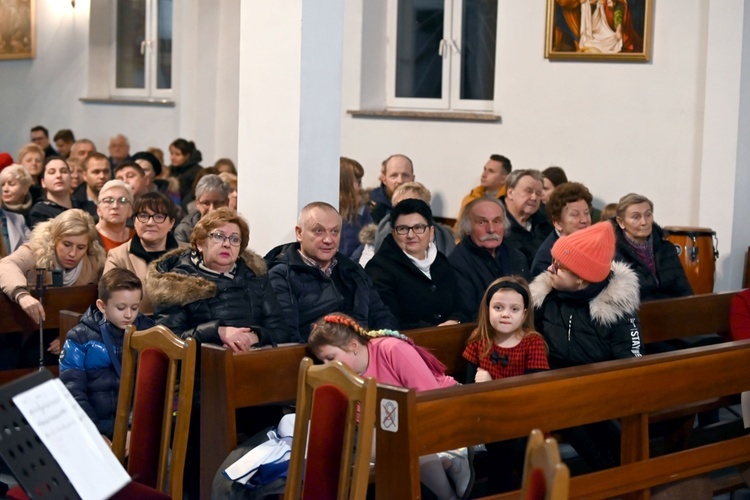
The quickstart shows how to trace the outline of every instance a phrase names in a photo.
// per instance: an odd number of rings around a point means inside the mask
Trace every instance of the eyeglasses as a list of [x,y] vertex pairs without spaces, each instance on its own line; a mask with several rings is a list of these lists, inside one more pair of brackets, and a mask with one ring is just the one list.
[[241,237],[235,234],[226,237],[223,233],[219,232],[208,233],[208,235],[211,239],[218,244],[223,245],[225,241],[229,241],[230,245],[235,247],[239,247],[241,243]]
[[557,275],[560,270],[564,270],[568,268],[566,268],[557,260],[553,260],[552,265],[552,269],[551,273],[555,275]]
[[126,205],[130,204],[130,200],[126,197],[125,196],[121,197],[110,197],[104,198],[99,202],[105,205],[112,205],[117,204],[122,205]]
[[137,220],[143,223],[148,223],[150,219],[153,219],[154,223],[159,224],[163,223],[166,220],[167,216],[166,214],[160,213],[149,214],[145,212],[139,212],[136,216]]
[[400,235],[407,235],[410,230],[415,234],[420,234],[418,235],[424,234],[431,225],[425,224],[417,224],[413,226],[400,225],[393,228],[395,232]]

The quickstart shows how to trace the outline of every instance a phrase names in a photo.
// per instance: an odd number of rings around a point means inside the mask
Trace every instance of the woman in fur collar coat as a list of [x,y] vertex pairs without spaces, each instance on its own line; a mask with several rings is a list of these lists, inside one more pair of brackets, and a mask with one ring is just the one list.
[[261,345],[289,341],[289,332],[276,297],[268,281],[263,258],[246,249],[249,239],[249,229],[246,221],[229,208],[221,208],[201,218],[191,234],[191,248],[173,250],[150,265],[146,282],[147,293],[154,306],[154,316],[157,323],[165,325],[182,338],[194,337],[197,341],[222,345],[236,352],[245,351],[257,344]]
[[554,245],[552,251],[553,262],[548,271],[539,275],[531,285],[537,331],[542,333],[549,346],[549,360],[551,368],[558,368],[616,359],[641,356],[643,352],[638,314],[639,302],[639,285],[637,276],[626,263],[612,262],[615,246],[613,227],[610,222],[603,222],[561,238]]

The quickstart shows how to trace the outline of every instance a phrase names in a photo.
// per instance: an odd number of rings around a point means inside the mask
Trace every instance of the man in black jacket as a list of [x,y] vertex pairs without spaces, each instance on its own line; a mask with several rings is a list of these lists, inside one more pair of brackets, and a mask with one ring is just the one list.
[[326,314],[334,312],[345,312],[366,328],[373,329],[397,329],[397,321],[376,291],[369,277],[359,265],[338,252],[342,222],[339,214],[333,206],[323,202],[314,202],[302,208],[295,231],[297,242],[279,246],[270,251],[265,257],[269,267],[269,279],[281,305],[285,318],[301,342],[306,342],[310,333],[310,325]]
[[460,306],[463,314],[469,318],[476,319],[480,301],[487,287],[497,278],[512,275],[520,275],[528,280],[528,266],[523,253],[504,243],[504,230],[507,223],[505,211],[500,201],[492,197],[485,197],[474,200],[467,205],[458,224],[461,241],[449,257],[449,261],[456,271],[457,284],[462,302]]

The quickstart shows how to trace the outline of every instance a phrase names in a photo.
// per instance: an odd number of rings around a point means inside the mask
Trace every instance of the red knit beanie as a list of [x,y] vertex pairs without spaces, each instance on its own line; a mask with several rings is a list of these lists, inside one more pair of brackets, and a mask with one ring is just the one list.
[[611,263],[615,253],[615,239],[613,227],[609,221],[604,221],[566,236],[560,237],[552,247],[552,257],[558,261],[563,266],[584,280],[594,283],[604,281],[609,274]]
[[5,152],[0,152],[0,171],[1,171],[6,167],[13,164],[13,159],[9,153]]

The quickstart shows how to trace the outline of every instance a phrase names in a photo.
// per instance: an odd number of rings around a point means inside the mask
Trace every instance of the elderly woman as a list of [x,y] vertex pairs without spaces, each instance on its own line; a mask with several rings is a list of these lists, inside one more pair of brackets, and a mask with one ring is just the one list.
[[238,186],[238,180],[237,175],[227,172],[221,172],[217,175],[225,182],[229,188],[228,207],[237,210]]
[[195,189],[195,201],[197,211],[186,216],[182,220],[177,226],[174,232],[176,240],[184,245],[190,243],[192,231],[199,220],[205,215],[218,208],[227,206],[229,195],[229,187],[217,174],[208,174],[201,177],[197,182]]
[[28,216],[28,223],[32,230],[40,223],[54,218],[61,213],[75,207],[71,194],[71,178],[70,169],[66,161],[59,157],[50,157],[43,163],[41,184],[44,189],[44,196],[33,205]]
[[96,225],[97,232],[106,251],[110,251],[120,245],[129,241],[136,232],[127,226],[127,221],[132,216],[133,197],[130,186],[120,180],[107,181],[99,192],[97,210],[99,220]]
[[[134,206],[134,223],[136,233],[131,240],[109,251],[104,268],[104,273],[114,268],[121,268],[130,270],[140,278],[142,282],[146,282],[148,265],[162,256],[168,251],[178,248],[178,244],[171,232],[175,222],[176,208],[165,194],[157,192],[149,192],[135,199]],[[145,314],[151,314],[154,309],[144,289],[144,296],[139,310]]]
[[[46,316],[41,303],[30,294],[28,279],[34,276],[37,269],[45,269],[45,284],[52,284],[51,271],[62,271],[62,286],[79,286],[97,283],[103,267],[105,256],[104,251],[98,240],[94,222],[90,215],[79,209],[71,209],[60,214],[52,220],[40,223],[32,232],[29,242],[19,247],[14,253],[0,260],[0,288],[13,301],[19,304],[27,315],[37,323]],[[60,347],[56,339],[49,348],[54,354],[58,354]]]
[[262,258],[246,248],[249,240],[249,228],[247,222],[231,209],[224,207],[209,213],[198,222],[191,236],[191,247],[170,252],[150,265],[146,280],[147,293],[154,307],[155,319],[183,338],[194,337],[199,341],[225,346],[234,351],[245,351],[257,344],[271,344],[289,340],[289,332],[279,304],[267,277],[266,266]]
[[653,204],[647,197],[631,192],[620,199],[616,211],[616,260],[629,263],[639,278],[641,301],[688,296],[694,294],[672,243],[665,241],[661,228],[653,220]]
[[159,191],[165,193],[169,190],[169,181],[160,178],[162,171],[162,163],[155,155],[146,151],[136,153],[132,156],[132,160],[136,162],[141,167],[145,174],[146,192]]
[[386,237],[381,247],[367,264],[366,271],[371,278],[377,291],[398,321],[400,330],[414,328],[455,324],[467,319],[459,312],[456,281],[454,272],[447,259],[433,244],[434,226],[431,209],[424,201],[416,199],[406,199],[397,204],[390,213],[392,228],[391,234]]
[[548,269],[552,262],[551,249],[560,236],[565,236],[579,230],[591,226],[592,195],[586,187],[579,183],[572,182],[561,184],[552,194],[547,204],[547,214],[555,229],[547,238],[538,249],[531,266],[531,276],[535,277]]
[[0,173],[0,186],[2,189],[2,209],[6,212],[12,212],[20,215],[26,218],[33,204],[32,197],[29,190],[34,181],[31,176],[25,168],[17,164],[13,164],[3,169]]

